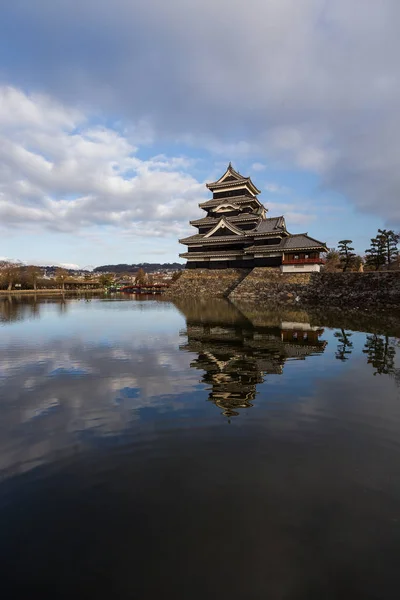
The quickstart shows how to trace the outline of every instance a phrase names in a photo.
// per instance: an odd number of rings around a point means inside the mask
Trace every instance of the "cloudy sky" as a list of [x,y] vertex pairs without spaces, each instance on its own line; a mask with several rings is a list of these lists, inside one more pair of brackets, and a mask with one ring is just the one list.
[[3,7],[0,23],[0,255],[38,263],[70,263],[85,266],[119,262],[174,261],[182,250],[176,239],[189,232],[188,219],[202,216],[197,204],[208,197],[204,183],[221,175],[229,161],[243,174],[251,175],[271,216],[285,214],[289,231],[308,233],[334,247],[342,237],[353,239],[357,250],[362,253],[379,226],[400,229],[400,170],[398,164],[400,129],[399,35],[400,7],[398,0],[246,0],[34,0],[0,1]]

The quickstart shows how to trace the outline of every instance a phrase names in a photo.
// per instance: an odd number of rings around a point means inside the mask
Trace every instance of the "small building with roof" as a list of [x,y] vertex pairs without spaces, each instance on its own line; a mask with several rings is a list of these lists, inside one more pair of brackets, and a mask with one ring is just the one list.
[[250,177],[244,177],[229,164],[227,169],[220,179],[206,185],[213,195],[211,199],[198,205],[207,213],[205,217],[189,222],[199,230],[196,234],[178,241],[188,247],[186,252],[179,255],[187,260],[186,268],[195,269],[253,268],[258,267],[278,267],[284,272],[302,272],[319,271],[323,262],[320,255],[328,250],[325,243],[308,236],[308,233],[292,234],[287,231],[284,216],[267,217],[267,209],[258,198],[260,191],[253,183]]

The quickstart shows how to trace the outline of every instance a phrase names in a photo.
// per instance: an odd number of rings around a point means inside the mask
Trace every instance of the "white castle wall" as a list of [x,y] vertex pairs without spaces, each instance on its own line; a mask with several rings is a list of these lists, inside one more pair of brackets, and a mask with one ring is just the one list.
[[289,265],[281,265],[281,269],[282,273],[292,273],[313,272],[320,272],[320,265],[318,264],[303,264],[291,265],[287,264]]

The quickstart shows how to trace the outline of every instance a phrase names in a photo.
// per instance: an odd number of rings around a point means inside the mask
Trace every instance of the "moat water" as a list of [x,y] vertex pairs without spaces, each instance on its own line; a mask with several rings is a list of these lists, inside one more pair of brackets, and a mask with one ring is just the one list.
[[223,301],[191,302],[116,297],[84,299],[0,298],[0,566],[2,598],[186,599],[384,599],[398,598],[400,531],[400,318],[390,315],[378,316],[260,307]]

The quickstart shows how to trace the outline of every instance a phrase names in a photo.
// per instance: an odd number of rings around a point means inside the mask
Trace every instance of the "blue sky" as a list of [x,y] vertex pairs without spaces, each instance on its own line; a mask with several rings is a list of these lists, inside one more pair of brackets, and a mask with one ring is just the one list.
[[176,241],[190,232],[188,220],[200,217],[198,203],[208,197],[205,183],[222,175],[229,160],[242,174],[251,175],[271,216],[285,214],[289,232],[306,232],[333,247],[340,238],[352,239],[357,252],[363,253],[379,226],[400,229],[398,149],[400,87],[398,69],[400,5],[395,0],[367,3],[353,0],[250,0],[233,8],[231,1],[160,0],[58,0],[17,0],[4,11],[0,26],[0,256],[38,263],[78,264],[82,267],[108,263],[177,260],[182,249]]

